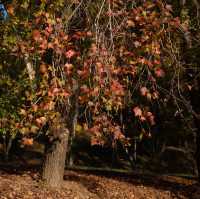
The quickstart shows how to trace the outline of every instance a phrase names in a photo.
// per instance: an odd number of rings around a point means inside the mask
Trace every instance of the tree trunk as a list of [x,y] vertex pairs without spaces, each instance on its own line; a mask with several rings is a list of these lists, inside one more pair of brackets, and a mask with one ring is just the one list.
[[198,174],[198,180],[200,183],[200,120],[197,118],[195,118],[195,124],[197,129],[196,132],[196,163]]
[[193,109],[195,113],[194,118],[194,122],[196,129],[195,133],[196,135],[196,152],[195,156],[197,169],[198,173],[198,179],[200,183],[200,102],[200,79],[197,79],[197,82],[193,85],[195,85],[191,91],[190,95],[191,99],[191,104]]
[[[69,166],[73,166],[74,159],[72,151],[72,147],[75,136],[75,128],[77,124],[78,110],[78,96],[77,98],[71,98],[74,99],[73,105],[72,106],[70,110],[70,112],[69,121],[68,121],[70,134],[68,144],[68,156],[67,163]],[[74,96],[76,97],[76,95]]]
[[5,160],[8,161],[9,157],[9,153],[12,146],[13,138],[12,134],[8,139],[8,140],[5,150]]
[[68,125],[69,133],[68,148],[67,162],[68,166],[73,166],[74,162],[73,152],[72,150],[72,146],[74,141],[76,128],[78,116],[79,106],[78,100],[78,96],[80,91],[79,90],[78,84],[77,81],[73,88],[74,94],[75,95],[72,95],[70,99],[71,105],[69,112],[68,119]]
[[55,135],[59,135],[58,137],[53,140],[52,144],[47,146],[46,151],[46,155],[43,167],[42,179],[43,179],[45,183],[48,187],[59,188],[61,187],[63,180],[65,165],[66,156],[67,150],[68,140],[69,134],[68,130],[60,125],[54,124],[50,127],[50,131],[53,131],[54,136]]

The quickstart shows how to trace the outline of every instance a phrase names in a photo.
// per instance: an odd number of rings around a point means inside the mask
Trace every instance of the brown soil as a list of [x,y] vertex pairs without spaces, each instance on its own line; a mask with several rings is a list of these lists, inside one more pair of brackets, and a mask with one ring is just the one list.
[[195,181],[176,177],[164,176],[166,177],[148,177],[132,175],[123,176],[125,175],[117,176],[113,174],[109,176],[107,175],[83,172],[67,171],[65,176],[65,180],[61,190],[48,189],[40,182],[38,174],[34,172],[12,173],[2,172],[0,174],[0,199],[200,199],[200,186]]

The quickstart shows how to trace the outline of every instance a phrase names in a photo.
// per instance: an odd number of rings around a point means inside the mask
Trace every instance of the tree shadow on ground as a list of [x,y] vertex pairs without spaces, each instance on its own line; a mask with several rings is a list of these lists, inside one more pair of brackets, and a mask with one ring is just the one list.
[[69,173],[64,176],[64,180],[68,181],[72,181],[77,183],[81,183],[89,192],[96,194],[100,197],[98,198],[108,198],[105,188],[106,187],[104,187],[100,184],[98,180],[93,178],[94,179],[89,178],[89,176],[86,176],[78,175],[72,172],[71,174],[71,172]]
[[[170,191],[174,199],[175,198],[180,199],[184,198],[193,199],[199,199],[200,197],[200,186],[195,179],[189,179],[177,177],[169,176],[150,175],[148,174],[143,175],[134,173],[126,174],[125,174],[113,172],[91,171],[88,172],[86,171],[71,172],[66,171],[66,173],[64,179],[80,183],[87,188],[90,192],[94,193],[98,192],[102,199],[103,198],[107,198],[106,195],[106,186],[102,186],[100,178],[105,178],[112,179],[119,182],[125,182],[132,185],[136,187],[138,186],[142,186],[151,188],[162,191]],[[97,175],[97,178],[92,177]]]
[[[92,171],[91,170],[85,171],[79,171],[81,170],[73,171],[67,170],[63,179],[67,180],[82,184],[87,190],[98,195],[100,199],[101,198],[108,198],[106,190],[107,189],[106,184],[102,184],[102,180],[103,178],[108,180],[111,179],[118,182],[124,182],[134,186],[135,187],[142,186],[159,190],[164,191],[170,191],[174,198],[182,199],[182,196],[189,199],[200,199],[200,186],[195,179],[190,179],[170,176],[159,174],[153,174],[143,173],[138,171],[130,172],[118,172],[110,170],[109,171],[105,170],[97,171],[96,170]],[[41,169],[41,165],[38,161],[36,165],[31,165],[27,164],[25,165],[21,164],[17,165],[12,162],[7,164],[5,162],[1,165],[0,163],[0,169],[9,174],[16,174],[20,175],[24,172],[30,171],[30,173],[37,173]]]

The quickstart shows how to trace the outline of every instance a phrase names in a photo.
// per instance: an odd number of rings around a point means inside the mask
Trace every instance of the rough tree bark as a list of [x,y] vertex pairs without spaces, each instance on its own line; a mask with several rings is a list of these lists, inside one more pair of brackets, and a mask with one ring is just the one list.
[[46,156],[44,162],[42,176],[42,178],[47,187],[60,188],[62,184],[63,180],[65,165],[68,141],[69,133],[68,129],[64,127],[64,123],[61,121],[57,123],[56,122],[51,124],[50,128],[51,134],[52,134],[54,135],[54,139],[50,144],[46,146]]

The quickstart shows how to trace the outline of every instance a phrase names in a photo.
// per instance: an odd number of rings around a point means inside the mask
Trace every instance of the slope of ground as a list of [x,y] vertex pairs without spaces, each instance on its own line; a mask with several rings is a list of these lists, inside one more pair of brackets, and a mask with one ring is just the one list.
[[100,173],[95,173],[67,171],[65,175],[65,180],[61,190],[48,189],[40,182],[38,173],[34,172],[15,172],[9,173],[1,171],[0,174],[0,199],[200,199],[200,192],[199,185],[192,180],[181,178],[168,176],[158,177],[152,177],[131,175],[104,175]]

